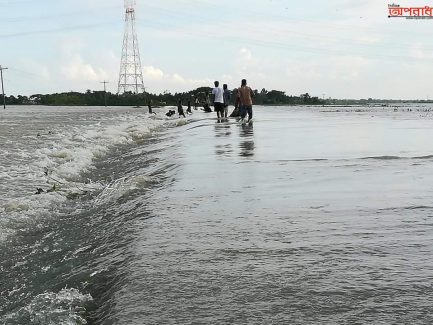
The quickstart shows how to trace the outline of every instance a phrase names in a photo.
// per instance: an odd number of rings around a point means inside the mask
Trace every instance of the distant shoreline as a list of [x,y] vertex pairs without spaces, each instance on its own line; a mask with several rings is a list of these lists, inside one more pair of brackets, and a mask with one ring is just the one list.
[[[433,104],[433,101],[426,102],[418,101],[406,101],[402,102],[390,102],[385,104],[379,103],[362,103],[340,104],[254,104],[254,106],[269,107],[321,107],[340,108],[361,107],[384,108],[394,108],[410,106],[417,105]],[[28,103],[24,104],[7,104],[7,106],[33,106],[56,107],[104,107],[104,104],[89,105],[83,104],[31,104]],[[106,108],[115,107],[129,107],[148,110],[147,105],[107,105]],[[152,106],[153,109],[157,109],[172,108],[178,106],[173,104],[174,105]],[[203,106],[198,106],[199,110],[203,110]],[[235,107],[231,103],[230,107]]]
[[[146,107],[150,104],[152,107],[163,106],[176,106],[180,99],[185,107],[189,103],[193,106],[202,107],[206,104],[211,102],[211,87],[201,87],[191,91],[180,93],[172,93],[166,92],[158,94],[147,93],[133,94],[135,93],[114,94],[109,92],[88,90],[83,93],[73,91],[60,93],[48,94],[35,94],[28,97],[20,95],[5,96],[6,100],[6,105],[33,105],[56,106],[141,106]],[[316,96],[312,96],[308,93],[301,94],[297,96],[291,95],[287,95],[284,91],[272,90],[269,91],[263,88],[262,90],[253,90],[254,96],[253,101],[255,105],[270,106],[296,106],[307,105],[316,106],[327,105],[336,106],[361,105],[366,106],[383,106],[399,104],[432,104],[433,100],[428,99],[424,100],[418,99],[409,100],[377,99],[373,98],[363,99],[348,99],[320,98]],[[232,105],[234,102],[235,93],[232,90]],[[0,93],[1,102],[3,98]]]

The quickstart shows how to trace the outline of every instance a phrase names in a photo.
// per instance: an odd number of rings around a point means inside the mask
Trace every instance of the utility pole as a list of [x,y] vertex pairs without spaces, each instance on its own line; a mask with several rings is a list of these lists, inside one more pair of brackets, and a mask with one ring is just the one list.
[[0,64],[0,69],[1,83],[2,87],[3,103],[4,109],[6,109],[6,104],[4,91],[3,74],[3,70],[7,70],[9,68],[3,68]]
[[104,97],[105,107],[107,107],[107,98],[106,94],[107,96],[106,89],[106,84],[108,83],[110,83],[104,80],[105,81],[99,83],[105,84],[104,85]]
[[144,92],[143,90],[144,100],[146,104],[147,98],[146,89],[149,87],[143,87]]

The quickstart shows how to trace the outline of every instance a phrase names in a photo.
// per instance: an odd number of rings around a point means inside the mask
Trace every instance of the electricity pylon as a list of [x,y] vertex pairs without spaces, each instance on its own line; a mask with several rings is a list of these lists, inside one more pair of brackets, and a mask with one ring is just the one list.
[[118,88],[118,93],[131,92],[138,94],[144,92],[144,86],[138,40],[136,31],[135,16],[135,10],[136,0],[124,0],[126,12],[125,15],[125,28],[122,51]]

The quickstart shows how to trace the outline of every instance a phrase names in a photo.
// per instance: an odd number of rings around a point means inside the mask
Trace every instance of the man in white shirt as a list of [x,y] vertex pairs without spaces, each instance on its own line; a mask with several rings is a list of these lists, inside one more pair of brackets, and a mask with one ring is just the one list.
[[215,87],[212,92],[213,98],[214,109],[217,113],[217,115],[218,119],[219,119],[221,115],[221,119],[224,115],[224,104],[223,89],[219,87],[219,81],[214,81]]

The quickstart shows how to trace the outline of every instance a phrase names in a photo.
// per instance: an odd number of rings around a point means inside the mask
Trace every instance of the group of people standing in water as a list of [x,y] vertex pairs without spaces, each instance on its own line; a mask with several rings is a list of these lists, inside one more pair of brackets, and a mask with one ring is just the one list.
[[[247,84],[246,78],[241,81],[241,87],[233,91],[234,99],[235,110],[231,116],[240,116],[242,120],[244,119],[248,113],[248,123],[252,120],[253,115],[252,108],[252,99],[254,94],[251,88]],[[228,108],[231,99],[230,92],[228,88],[227,84],[224,84],[222,90],[219,86],[219,80],[214,82],[215,87],[212,92],[212,96],[214,107],[216,113],[218,118],[227,118],[228,112]]]
[[[218,120],[219,119],[228,117],[228,108],[232,100],[232,94],[234,97],[234,104],[235,108],[230,117],[239,117],[244,120],[248,113],[248,123],[252,120],[253,115],[252,106],[252,99],[254,95],[253,91],[247,84],[246,79],[242,79],[240,88],[232,90],[232,92],[228,90],[228,85],[225,83],[221,89],[219,81],[214,82],[214,87],[212,91],[212,102],[207,97],[207,99],[203,106],[205,112],[212,112],[210,106],[211,102],[217,115]],[[179,117],[186,117],[181,100],[179,99],[177,108]],[[192,114],[192,107],[191,100],[188,100],[186,114]],[[174,110],[170,110],[166,115],[169,117],[177,113]],[[194,104],[194,109],[197,109],[199,102],[198,98],[196,98]],[[149,104],[149,113],[153,113],[151,108],[151,104]]]

